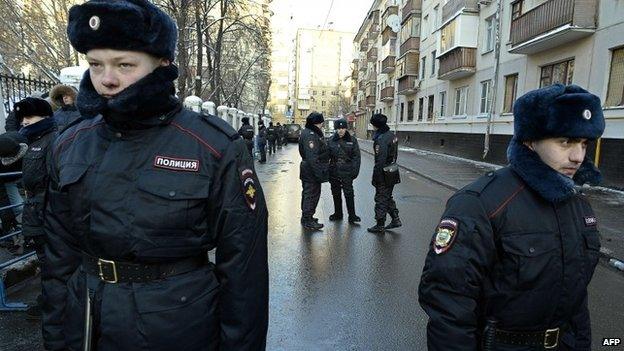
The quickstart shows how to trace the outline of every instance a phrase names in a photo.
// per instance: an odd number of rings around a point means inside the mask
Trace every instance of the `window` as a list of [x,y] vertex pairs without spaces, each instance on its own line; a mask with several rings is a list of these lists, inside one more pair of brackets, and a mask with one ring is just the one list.
[[480,112],[481,114],[485,114],[490,112],[490,106],[492,97],[491,90],[492,87],[491,80],[489,80],[481,82],[481,89],[480,108]]
[[428,106],[427,121],[429,121],[433,120],[434,114],[434,95],[430,95],[428,98]]
[[418,110],[418,117],[417,121],[422,121],[423,119],[424,100],[423,98],[419,98],[418,101],[419,105]]
[[422,81],[425,77],[426,69],[426,56],[423,56],[421,59],[421,67],[420,78]]
[[605,102],[605,106],[613,106],[624,105],[624,47],[612,51],[612,55],[610,72],[607,92],[607,96]]
[[572,83],[574,67],[574,59],[573,59],[555,64],[541,67],[540,88],[548,86],[554,84],[559,83],[567,85]]
[[412,16],[402,25],[401,30],[401,43],[403,43],[407,40],[412,37],[420,37],[420,17]]
[[423,19],[422,34],[422,38],[425,39],[426,39],[429,33],[429,17],[427,14]]
[[321,101],[321,106],[324,107],[326,106],[326,101]]
[[324,96],[325,96],[325,91],[323,91],[325,90],[321,91],[321,95]]
[[518,74],[511,75],[505,76],[505,87],[504,100],[503,113],[511,113],[513,110],[513,104],[515,101],[517,93]]
[[432,27],[432,33],[436,30],[439,24],[439,18],[438,14],[439,10],[439,5],[436,5],[433,10],[432,19],[433,26]]
[[432,53],[431,57],[431,77],[435,76],[436,64],[436,51],[435,49]]
[[512,20],[514,20],[521,16],[522,14],[522,8],[523,2],[524,1],[520,0],[511,4],[512,10]]
[[440,117],[444,117],[445,115],[445,108],[446,92],[441,92],[439,93],[440,107]]
[[468,86],[463,86],[465,87],[456,88],[455,91],[455,111],[454,115],[458,116],[465,115],[466,115],[467,96],[468,90]]
[[406,104],[402,103],[400,105],[400,121],[403,122],[404,120],[404,111],[405,107],[404,105]]
[[494,26],[495,16],[492,16],[485,20],[485,34],[483,48],[484,46],[484,53],[491,52],[494,48],[495,30]]
[[408,101],[408,110],[407,121],[409,122],[413,121],[414,113],[414,101],[412,100],[413,101]]
[[455,30],[455,24],[456,20],[452,20],[452,21],[446,24],[441,30],[441,41],[440,45],[441,53],[446,52],[454,46]]

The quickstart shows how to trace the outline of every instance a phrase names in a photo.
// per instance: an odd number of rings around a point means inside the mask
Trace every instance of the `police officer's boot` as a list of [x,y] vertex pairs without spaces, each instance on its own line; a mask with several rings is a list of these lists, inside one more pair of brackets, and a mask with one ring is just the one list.
[[384,228],[387,230],[400,227],[402,226],[402,223],[398,215],[398,213],[392,213],[391,215],[392,221]]
[[384,223],[385,225],[385,220],[377,220],[377,224],[374,226],[367,229],[369,231],[367,232],[376,233],[383,233],[385,232],[385,228]]
[[354,199],[353,197],[348,197],[344,200],[346,200],[346,204],[349,216],[349,220],[348,218],[349,223],[356,223],[361,221],[361,218],[355,214],[355,210]]
[[301,221],[302,226],[306,229],[311,230],[319,230],[323,228],[325,226],[324,225],[313,220],[315,219],[311,218],[302,218]]
[[332,221],[342,220],[343,219],[342,206],[342,198],[341,193],[333,193],[333,198],[335,210],[333,214],[329,216],[329,220]]

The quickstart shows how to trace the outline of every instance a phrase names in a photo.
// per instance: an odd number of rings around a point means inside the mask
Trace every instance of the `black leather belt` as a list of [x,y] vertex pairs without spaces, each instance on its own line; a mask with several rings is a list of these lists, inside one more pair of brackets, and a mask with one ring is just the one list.
[[143,263],[121,262],[97,258],[83,253],[83,260],[82,265],[84,270],[88,273],[97,276],[103,281],[109,283],[124,283],[131,282],[136,283],[147,282],[189,272],[208,264],[207,256],[203,255],[194,257],[186,258],[174,262],[162,263]]
[[556,349],[563,334],[565,328],[555,328],[542,331],[507,331],[496,329],[495,332],[495,342],[497,343],[510,345],[533,346],[540,346],[546,349]]

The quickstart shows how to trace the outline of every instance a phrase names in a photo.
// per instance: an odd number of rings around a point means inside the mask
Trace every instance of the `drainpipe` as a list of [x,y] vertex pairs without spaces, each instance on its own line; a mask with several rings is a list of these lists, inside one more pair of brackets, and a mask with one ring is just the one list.
[[493,80],[492,95],[487,121],[484,143],[484,148],[482,158],[485,159],[490,149],[490,139],[492,120],[496,114],[495,111],[497,104],[497,92],[499,80],[499,76],[501,44],[501,18],[503,14],[503,3],[501,0],[497,0],[497,11],[495,17],[495,54],[494,52],[495,60],[495,67]]

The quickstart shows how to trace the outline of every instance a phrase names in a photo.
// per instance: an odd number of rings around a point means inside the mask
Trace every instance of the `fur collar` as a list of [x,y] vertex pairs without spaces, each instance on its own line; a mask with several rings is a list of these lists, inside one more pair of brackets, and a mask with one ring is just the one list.
[[[352,137],[351,136],[349,132],[347,131],[342,139],[343,139],[348,142],[350,142]],[[332,140],[335,141],[339,141],[341,138],[337,132],[333,135]]]
[[577,193],[575,187],[575,183],[581,185],[588,183],[593,185],[598,184],[601,180],[601,176],[599,171],[587,157],[573,178],[573,180],[554,170],[544,163],[535,152],[531,150],[520,142],[512,140],[508,148],[507,153],[511,168],[526,182],[528,186],[549,202],[557,203],[568,199]]
[[[93,86],[88,69],[84,74],[77,99],[76,106],[84,118],[92,118],[101,114],[108,124],[119,129],[143,129],[169,121],[173,115],[171,111],[180,109],[180,101],[174,96],[175,90],[174,81],[178,76],[178,70],[176,66],[172,65],[158,67],[154,71],[125,89],[111,99],[107,99],[99,95]],[[170,118],[165,121],[158,119],[163,114],[167,114]]]
[[312,131],[320,137],[323,138],[324,136],[322,131],[318,127],[313,124],[309,123],[306,123],[305,128],[312,130]]
[[49,117],[43,119],[38,122],[24,127],[20,129],[19,133],[25,136],[29,141],[29,143],[36,140],[40,138],[44,135],[56,130],[56,123],[53,117]]
[[379,127],[377,131],[375,131],[373,138],[373,140],[376,140],[378,137],[387,132],[390,130],[389,126],[386,124],[385,124],[380,127]]
[[20,160],[27,152],[29,148],[28,144],[23,143],[19,143],[20,148],[18,152],[15,156],[11,157],[4,157],[0,159],[3,166],[8,166]]

